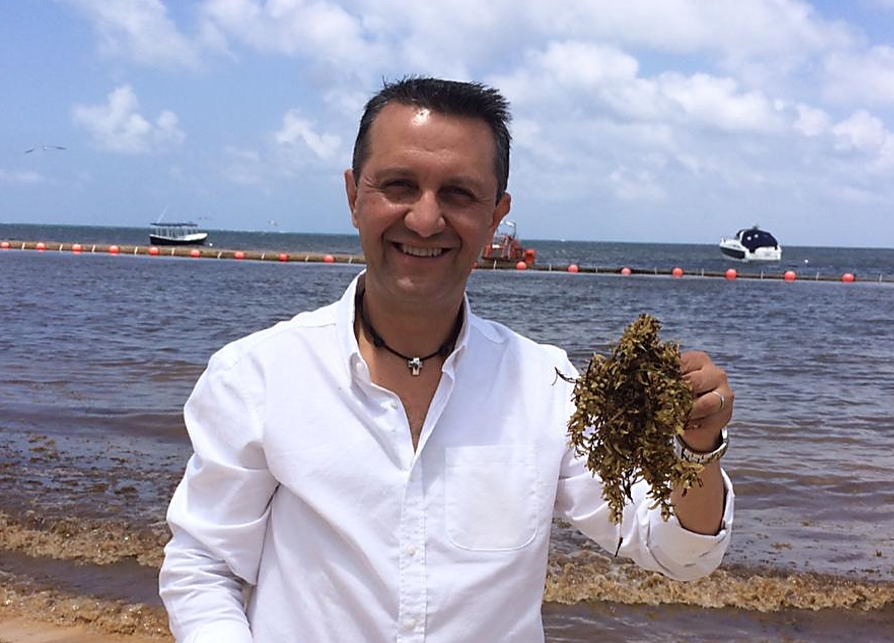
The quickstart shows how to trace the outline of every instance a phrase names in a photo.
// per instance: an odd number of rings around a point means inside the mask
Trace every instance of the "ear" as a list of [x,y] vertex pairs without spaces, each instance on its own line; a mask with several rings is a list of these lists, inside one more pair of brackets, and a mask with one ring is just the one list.
[[356,228],[358,227],[358,222],[356,216],[356,212],[355,208],[357,196],[357,185],[355,182],[352,169],[347,169],[344,173],[344,177],[346,194],[351,216],[352,225]]
[[496,205],[493,214],[493,220],[489,229],[492,236],[501,222],[507,215],[511,208],[511,195],[505,191],[500,200]]

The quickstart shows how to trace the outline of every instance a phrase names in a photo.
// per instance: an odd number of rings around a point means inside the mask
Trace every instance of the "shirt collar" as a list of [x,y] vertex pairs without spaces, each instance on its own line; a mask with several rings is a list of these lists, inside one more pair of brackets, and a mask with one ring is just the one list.
[[[356,311],[355,303],[357,290],[367,271],[363,270],[353,280],[337,304],[336,313],[336,324],[339,341],[346,363],[351,373],[355,373],[358,365],[363,363],[354,329],[354,322]],[[479,318],[472,313],[467,294],[464,294],[463,319],[462,328],[456,342],[454,349],[445,361],[443,371],[447,374],[452,376],[462,359],[470,342],[473,329],[484,334],[490,341],[501,342],[501,337]]]

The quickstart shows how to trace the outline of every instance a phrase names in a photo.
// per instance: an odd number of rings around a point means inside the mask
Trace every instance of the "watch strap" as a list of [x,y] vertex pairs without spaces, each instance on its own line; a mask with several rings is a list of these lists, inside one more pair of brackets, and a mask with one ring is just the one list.
[[721,443],[717,448],[711,451],[703,452],[693,450],[687,446],[679,435],[675,435],[675,453],[679,459],[692,463],[704,466],[721,458],[728,451],[729,439],[727,430],[725,427],[720,431]]

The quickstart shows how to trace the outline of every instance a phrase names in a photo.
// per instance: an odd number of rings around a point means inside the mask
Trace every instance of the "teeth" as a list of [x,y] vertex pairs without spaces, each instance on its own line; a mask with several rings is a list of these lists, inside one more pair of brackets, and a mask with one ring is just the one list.
[[402,244],[401,243],[400,248],[403,253],[419,257],[436,257],[441,255],[444,251],[442,248],[423,248],[410,246]]

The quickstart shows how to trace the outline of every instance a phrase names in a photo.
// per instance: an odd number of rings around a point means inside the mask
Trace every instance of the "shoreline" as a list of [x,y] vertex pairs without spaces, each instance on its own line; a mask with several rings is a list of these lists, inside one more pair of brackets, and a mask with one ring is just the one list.
[[[198,259],[223,259],[286,263],[290,262],[365,265],[365,257],[355,254],[334,254],[314,252],[295,252],[225,249],[202,246],[149,246],[129,244],[107,244],[49,241],[1,240],[0,251],[27,250],[42,252],[62,252],[76,254],[98,254],[158,257],[174,257]],[[881,274],[877,279],[859,278],[852,273],[846,272],[839,276],[816,274],[812,277],[800,276],[794,271],[775,272],[762,269],[758,272],[742,272],[732,267],[723,272],[703,270],[685,272],[680,266],[671,269],[639,268],[630,266],[600,267],[575,264],[542,264],[491,259],[487,260],[480,259],[475,266],[476,270],[498,270],[548,272],[558,272],[624,276],[647,276],[719,278],[731,281],[738,279],[794,282],[799,281],[852,283],[857,281],[882,284],[894,282],[885,280]]]

